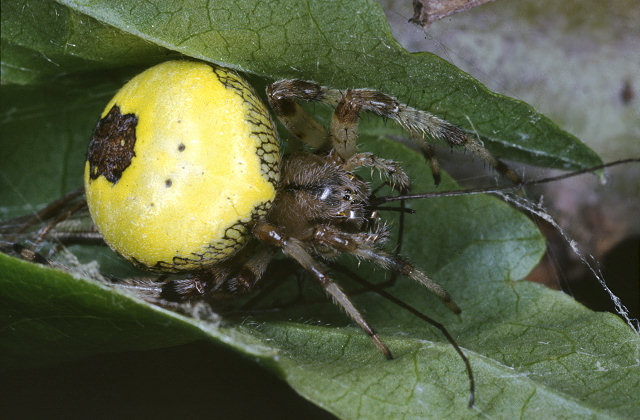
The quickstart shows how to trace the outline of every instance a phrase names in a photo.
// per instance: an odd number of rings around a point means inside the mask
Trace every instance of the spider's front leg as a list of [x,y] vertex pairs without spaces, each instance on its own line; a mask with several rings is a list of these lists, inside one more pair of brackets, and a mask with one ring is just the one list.
[[387,359],[392,359],[391,352],[353,304],[349,298],[342,290],[327,274],[323,265],[315,260],[301,241],[294,237],[289,237],[279,228],[266,222],[260,221],[254,225],[252,232],[258,239],[268,244],[281,249],[286,254],[298,262],[303,268],[311,273],[318,282],[332,298],[335,303],[344,309],[348,316],[359,325],[364,332],[369,336],[374,343]]
[[331,148],[331,140],[329,135],[323,127],[295,101],[300,100],[309,102],[322,101],[322,88],[315,83],[298,80],[282,80],[269,85],[267,89],[267,95],[270,105],[280,120],[294,136],[315,149],[324,150]]
[[[520,177],[504,163],[495,157],[487,150],[479,139],[469,135],[461,129],[430,113],[403,104],[393,97],[377,91],[368,89],[350,89],[345,92],[333,89],[326,88],[311,82],[296,80],[284,80],[271,84],[267,90],[269,101],[281,121],[302,140],[315,147],[326,148],[333,147],[343,159],[348,159],[356,153],[357,128],[360,111],[365,110],[394,121],[411,133],[411,136],[419,141],[424,154],[430,162],[432,172],[435,180],[439,180],[439,168],[431,147],[426,144],[425,136],[445,141],[452,145],[464,147],[480,157],[499,172],[516,184],[522,183]],[[325,130],[294,101],[296,100],[323,102],[336,107],[331,124],[331,136],[327,135]]]
[[380,158],[371,153],[356,153],[341,164],[343,170],[350,173],[360,167],[369,167],[374,168],[388,177],[391,182],[391,187],[400,191],[407,191],[409,184],[409,177],[399,164],[391,160]]

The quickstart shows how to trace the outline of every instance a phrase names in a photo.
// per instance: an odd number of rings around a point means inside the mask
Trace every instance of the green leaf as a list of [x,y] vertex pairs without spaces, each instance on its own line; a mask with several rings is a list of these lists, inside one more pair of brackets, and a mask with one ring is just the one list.
[[58,66],[60,75],[95,68],[113,68],[118,66],[154,62],[166,58],[170,51],[161,51],[157,46],[273,79],[286,78],[309,79],[338,88],[366,87],[379,89],[421,109],[428,110],[482,137],[493,152],[503,157],[541,166],[578,169],[599,164],[600,160],[593,152],[526,104],[490,92],[475,80],[446,62],[431,54],[409,54],[393,40],[383,14],[374,0],[364,0],[351,2],[290,0],[245,2],[221,1],[208,3],[194,0],[181,2],[142,2],[132,5],[127,1],[60,1],[56,4],[49,2],[4,2],[2,15],[3,61],[3,83],[25,83],[50,77]]
[[[253,357],[286,379],[299,393],[343,418],[371,417],[384,413],[391,417],[468,417],[474,414],[466,408],[468,383],[462,362],[438,332],[371,293],[355,296],[356,304],[388,343],[397,359],[387,362],[360,330],[348,322],[332,304],[312,301],[270,314],[203,320],[176,315],[99,284],[0,255],[0,279],[1,359],[7,366],[26,366],[103,352],[161,347],[204,337],[227,344]],[[491,197],[461,197],[409,203],[419,214],[410,217],[404,244],[406,254],[450,290],[464,311],[460,317],[450,314],[438,300],[408,280],[401,280],[389,291],[445,324],[470,357],[477,381],[477,410],[489,415],[605,416],[628,416],[637,410],[639,388],[637,354],[640,341],[621,321],[611,315],[591,312],[562,294],[531,283],[512,281],[522,277],[539,257],[543,244],[534,227],[521,215]],[[402,159],[412,173],[427,176],[422,160],[397,145],[384,144],[385,151],[397,159]],[[368,275],[362,266],[359,272],[369,278],[384,277],[378,272]],[[417,181],[420,188],[426,188],[430,181]]]
[[206,336],[220,341],[233,340],[235,346],[248,354],[271,354],[255,340],[247,339],[224,327],[213,328],[202,324],[194,323],[189,319],[155,306],[143,304],[96,281],[91,281],[86,273],[79,273],[79,277],[75,278],[64,272],[14,260],[4,254],[0,254],[2,269],[2,340],[0,352],[3,356],[1,368],[43,365],[77,358],[98,353],[152,349],[187,343]]
[[159,46],[105,24],[52,1],[2,1],[2,84],[43,84],[50,83],[55,77],[67,74],[118,68],[124,65],[147,65],[165,60],[179,55]]
[[[392,40],[382,14],[374,2],[214,2],[93,2],[2,1],[2,71],[0,180],[3,218],[32,211],[80,184],[87,140],[101,110],[116,89],[141,67],[182,54],[234,67],[261,77],[258,83],[285,77],[308,78],[333,87],[374,87],[466,127],[476,129],[495,153],[536,164],[578,168],[599,164],[599,159],[585,146],[524,104],[492,93],[444,61],[428,54],[408,54]],[[311,300],[280,311],[219,318],[205,312],[204,319],[179,315],[148,304],[131,295],[95,282],[0,255],[0,361],[3,369],[51,363],[100,353],[166,347],[203,338],[228,345],[271,369],[305,397],[343,418],[396,417],[470,417],[477,413],[466,408],[468,384],[462,361],[438,332],[369,292],[354,296],[355,302],[389,345],[397,359],[387,362],[364,334],[328,302]],[[445,324],[470,358],[477,380],[477,409],[486,415],[507,417],[541,415],[557,417],[612,416],[629,417],[639,410],[638,339],[617,317],[590,312],[566,296],[526,282],[519,282],[537,262],[545,246],[538,232],[524,216],[491,197],[461,197],[409,203],[418,213],[409,218],[402,252],[451,292],[464,313],[457,318],[429,293],[403,278],[389,291]],[[402,146],[378,138],[389,131],[373,121],[363,127],[363,147],[402,162],[414,180],[414,191],[427,191],[433,184],[421,158]],[[380,282],[386,273],[367,270],[365,264],[357,271]],[[448,178],[440,188],[455,187]],[[277,290],[272,298],[284,299]]]

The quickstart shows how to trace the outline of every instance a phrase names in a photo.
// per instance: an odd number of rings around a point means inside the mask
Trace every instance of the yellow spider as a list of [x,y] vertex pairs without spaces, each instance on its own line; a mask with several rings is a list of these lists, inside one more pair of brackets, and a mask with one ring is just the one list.
[[[85,185],[87,203],[92,217],[106,243],[126,259],[149,270],[170,273],[186,272],[186,278],[166,281],[159,297],[173,301],[249,292],[258,283],[278,249],[299,263],[368,335],[387,358],[391,358],[391,352],[336,283],[328,275],[323,262],[345,252],[404,275],[427,287],[457,313],[461,311],[444,289],[404,259],[381,249],[389,233],[375,215],[370,185],[352,172],[359,167],[371,167],[385,175],[396,189],[406,190],[409,178],[397,163],[366,153],[356,153],[357,124],[361,109],[394,120],[417,137],[425,133],[472,150],[516,183],[519,177],[489,153],[480,143],[456,127],[428,113],[410,107],[383,93],[365,89],[342,92],[299,80],[280,80],[266,88],[271,108],[294,136],[314,149],[314,153],[298,152],[281,157],[276,129],[267,110],[247,82],[230,69],[194,61],[171,61],[156,66],[131,79],[109,102],[93,134],[87,154]],[[329,133],[302,109],[296,101],[320,101],[336,106]]]

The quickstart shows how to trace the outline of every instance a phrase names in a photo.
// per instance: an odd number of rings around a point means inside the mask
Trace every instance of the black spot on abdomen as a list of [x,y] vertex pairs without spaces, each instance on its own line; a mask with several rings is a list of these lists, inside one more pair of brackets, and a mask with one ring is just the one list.
[[90,165],[90,179],[94,180],[102,175],[113,184],[117,183],[135,155],[134,148],[136,140],[135,130],[139,118],[134,114],[121,114],[119,106],[114,105],[106,116],[99,121],[92,135],[87,154],[87,159]]

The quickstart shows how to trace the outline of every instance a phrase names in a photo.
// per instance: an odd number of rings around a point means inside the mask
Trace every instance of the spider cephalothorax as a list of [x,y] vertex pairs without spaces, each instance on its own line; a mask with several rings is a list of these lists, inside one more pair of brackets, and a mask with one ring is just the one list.
[[[353,169],[363,165],[362,159],[363,155],[355,155],[345,162],[336,152],[322,154],[296,153],[283,159],[280,185],[268,221],[280,224],[291,235],[304,239],[310,239],[315,225],[325,223],[351,225],[353,229],[359,229],[369,216],[366,212],[370,190],[369,185],[351,172]],[[402,182],[406,183],[406,175]]]

